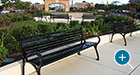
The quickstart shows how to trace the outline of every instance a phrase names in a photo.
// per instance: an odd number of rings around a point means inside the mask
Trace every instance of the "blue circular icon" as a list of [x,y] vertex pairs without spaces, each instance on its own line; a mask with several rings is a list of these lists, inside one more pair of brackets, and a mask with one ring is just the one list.
[[119,50],[115,55],[115,59],[117,63],[121,65],[125,65],[129,62],[130,58],[130,57],[129,53],[125,50]]

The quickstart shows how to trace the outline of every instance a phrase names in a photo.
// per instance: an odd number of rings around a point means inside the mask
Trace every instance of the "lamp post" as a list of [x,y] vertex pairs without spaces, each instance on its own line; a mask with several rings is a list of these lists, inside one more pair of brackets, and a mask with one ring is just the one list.
[[72,1],[72,9],[73,7],[73,0]]

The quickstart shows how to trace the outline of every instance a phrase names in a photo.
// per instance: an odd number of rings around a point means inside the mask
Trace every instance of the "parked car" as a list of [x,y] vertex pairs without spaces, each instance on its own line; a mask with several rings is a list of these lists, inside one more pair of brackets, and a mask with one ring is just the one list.
[[6,10],[1,11],[2,14],[10,13],[10,11]]
[[96,10],[99,12],[105,12],[105,10]]
[[0,11],[0,16],[2,14]]

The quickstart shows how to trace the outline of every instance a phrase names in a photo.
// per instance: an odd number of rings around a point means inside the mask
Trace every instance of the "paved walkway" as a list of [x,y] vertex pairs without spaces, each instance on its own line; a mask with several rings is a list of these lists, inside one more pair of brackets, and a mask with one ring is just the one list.
[[[140,63],[140,35],[138,34],[132,37],[128,37],[127,39],[128,43],[128,46],[123,46],[123,39],[117,40],[116,40],[112,43],[107,43],[98,47],[100,54],[100,61],[96,61],[95,58],[96,58],[95,51],[93,47],[86,50],[82,52],[82,55],[80,56],[76,54],[74,55],[59,61],[55,63],[51,64],[47,66],[42,69],[41,70],[41,74],[44,75],[128,75],[132,72],[132,75],[140,75],[140,67],[136,68],[137,67]],[[129,65],[123,66],[118,66],[114,60],[114,53],[120,49],[127,49],[130,53],[132,57],[131,56],[130,64],[135,68],[135,70],[130,67]],[[33,73],[29,75],[36,75],[36,73]],[[90,40],[92,40],[91,38]],[[132,71],[133,70],[134,70],[133,72]]]

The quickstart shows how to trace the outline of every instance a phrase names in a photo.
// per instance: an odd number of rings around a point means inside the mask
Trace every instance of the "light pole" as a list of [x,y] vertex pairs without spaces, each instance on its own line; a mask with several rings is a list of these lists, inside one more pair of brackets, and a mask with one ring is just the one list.
[[73,0],[72,1],[72,9],[73,7]]

